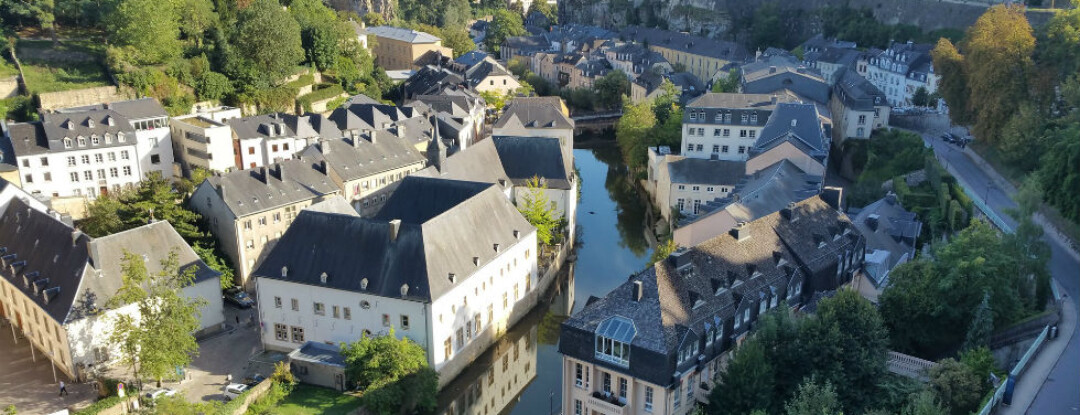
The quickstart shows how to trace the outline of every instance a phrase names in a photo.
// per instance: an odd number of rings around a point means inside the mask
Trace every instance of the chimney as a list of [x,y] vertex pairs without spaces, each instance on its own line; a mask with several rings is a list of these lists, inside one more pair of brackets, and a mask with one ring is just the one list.
[[797,125],[797,119],[792,119],[791,122],[791,127],[796,127]]
[[791,202],[786,205],[780,212],[781,217],[786,220],[791,221],[795,221],[794,209],[796,205],[794,202]]
[[776,73],[777,69],[777,67],[775,66],[770,66],[769,69],[769,73],[772,74]]
[[361,139],[362,138],[358,135],[353,135],[351,138],[351,143],[353,148],[359,148],[359,143]]
[[398,137],[403,138],[405,137],[406,131],[406,127],[403,125],[398,124],[395,130],[397,134]]
[[90,260],[92,266],[96,268],[102,268],[104,264],[99,262],[99,246],[98,242],[94,240],[90,240],[86,245],[87,253]]
[[400,293],[402,297],[405,297],[408,293],[409,288],[408,284],[403,284],[400,289]]
[[288,269],[287,266],[283,266],[281,269],[281,277],[283,278],[287,278],[288,273]]
[[632,296],[633,301],[641,301],[643,294],[643,289],[642,285],[643,285],[641,281],[634,281]]
[[365,129],[362,131],[364,135],[368,137],[369,141],[373,144],[377,143],[376,133],[372,130],[368,129]]
[[73,247],[77,246],[77,242],[80,237],[83,233],[76,228],[71,232],[71,239],[72,245]]
[[778,100],[778,99],[777,95],[772,95],[770,101],[773,105],[777,104]]
[[740,222],[736,227],[732,228],[728,233],[738,241],[744,241],[750,237],[750,233],[748,227],[746,226],[746,222]]
[[668,260],[669,264],[673,266],[677,269],[682,268],[690,264],[690,260],[689,251],[681,248],[677,249],[668,256]]
[[360,286],[361,290],[366,290],[369,282],[367,278],[363,278],[360,283]]
[[262,179],[265,184],[268,184],[269,180],[269,170],[267,166],[263,166],[261,167],[260,168],[260,172]]
[[328,154],[331,152],[331,148],[329,144],[329,140],[323,139],[324,140],[320,140],[319,147],[321,154]]
[[327,282],[328,276],[326,272],[322,272],[320,276],[320,282],[325,285]]
[[876,214],[871,214],[866,218],[865,223],[873,232],[877,232],[880,216]]
[[449,273],[448,276],[449,281],[453,284],[456,283],[456,274],[454,273]]
[[389,232],[390,241],[393,242],[397,239],[399,232],[401,224],[401,219],[394,219],[389,222],[390,227]]
[[496,243],[494,245],[493,243],[493,248],[496,253],[500,252],[500,244]]

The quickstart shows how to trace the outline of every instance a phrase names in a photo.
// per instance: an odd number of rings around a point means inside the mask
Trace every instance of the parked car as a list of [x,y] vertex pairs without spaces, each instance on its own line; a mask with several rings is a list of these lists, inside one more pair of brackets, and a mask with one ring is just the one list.
[[237,398],[241,394],[250,388],[247,384],[237,383],[233,383],[226,386],[223,391],[225,396],[226,401],[230,401]]
[[266,379],[263,375],[259,374],[255,374],[251,377],[245,378],[244,383],[249,387],[253,387],[262,381]]
[[155,401],[160,398],[173,396],[177,394],[176,390],[166,388],[158,389],[146,392],[144,395],[145,400],[151,402]]
[[253,299],[245,292],[237,287],[233,287],[224,291],[223,297],[225,301],[234,305],[240,308],[251,308],[255,303]]

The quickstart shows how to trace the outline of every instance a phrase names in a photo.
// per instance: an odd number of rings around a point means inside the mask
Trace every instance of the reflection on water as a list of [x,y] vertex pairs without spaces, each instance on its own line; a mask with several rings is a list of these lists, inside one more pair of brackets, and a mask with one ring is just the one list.
[[536,415],[555,410],[560,407],[561,357],[557,348],[559,326],[573,311],[580,310],[590,296],[602,296],[644,267],[650,253],[642,228],[645,212],[637,190],[628,178],[618,150],[612,146],[607,148],[573,151],[582,186],[578,212],[578,237],[577,260],[551,289],[539,305],[444,389],[440,393],[437,413],[449,415],[485,415],[508,414]]

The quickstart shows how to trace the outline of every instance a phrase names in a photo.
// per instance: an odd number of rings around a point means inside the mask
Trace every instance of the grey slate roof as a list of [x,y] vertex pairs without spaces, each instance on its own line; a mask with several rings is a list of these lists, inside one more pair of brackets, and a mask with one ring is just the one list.
[[293,131],[298,138],[314,138],[335,139],[343,136],[342,132],[337,128],[335,124],[326,117],[319,114],[310,114],[298,115],[284,114],[280,117],[283,118],[287,127]]
[[[16,164],[15,156],[26,156],[45,153],[49,151],[49,143],[46,137],[43,124],[39,121],[36,122],[20,123],[7,124],[7,134],[10,140],[4,140],[4,147],[10,147],[10,152],[5,151],[4,158],[4,162],[13,166]],[[61,143],[60,148],[64,148]]]
[[692,158],[684,158],[684,159],[668,163],[669,175],[672,183],[685,184],[697,184],[732,185],[745,175],[745,161],[721,160],[712,160]]
[[[379,213],[371,219],[307,211],[302,211],[254,274],[261,278],[282,279],[298,283],[366,293],[387,297],[429,302],[438,298],[478,268],[472,257],[477,257],[481,267],[499,255],[492,247],[497,244],[508,249],[522,240],[516,237],[535,231],[498,189],[488,184],[409,176],[402,180]],[[391,241],[391,219],[400,219],[401,223],[395,239]],[[319,278],[324,272],[327,276],[325,286]],[[459,280],[451,283],[450,274],[458,276]],[[288,275],[281,276],[286,266]]]
[[[61,113],[46,113],[40,123],[13,124],[9,126],[14,151],[17,156],[22,156],[54,152],[95,148],[108,148],[135,145],[135,131],[131,126],[129,120],[113,110],[105,109],[92,109],[84,111]],[[71,149],[65,148],[63,138],[71,139]],[[79,146],[77,139],[81,135],[85,140],[85,146]],[[97,146],[92,143],[92,135],[97,135],[99,139]],[[119,133],[126,135],[123,143],[118,137]],[[107,141],[106,134],[111,136]]]
[[[194,283],[216,278],[221,274],[205,265],[168,222],[157,222],[104,237],[93,239],[56,219],[47,213],[32,209],[20,199],[14,197],[0,219],[0,248],[3,265],[0,275],[38,303],[52,319],[63,324],[91,314],[93,309],[101,309],[122,284],[121,268],[123,253],[127,251],[143,258],[150,273],[161,272],[161,260],[168,258],[171,252],[177,252],[177,264],[181,270],[196,266]],[[59,290],[47,303],[41,292],[47,289]],[[24,277],[31,281],[40,280],[41,284],[35,293],[35,284],[24,285]]]
[[512,118],[516,118],[527,128],[549,128],[570,129],[574,128],[573,121],[561,112],[558,97],[518,97],[508,102],[501,117],[494,123],[494,128],[503,128]]
[[[791,103],[798,102],[797,98],[789,94],[766,94],[732,93],[717,93],[709,92],[687,103],[686,108],[746,109],[751,108],[770,110],[774,109],[777,103]],[[772,102],[775,97],[776,102]]]
[[444,86],[453,85],[467,85],[464,76],[449,69],[429,65],[421,68],[407,79],[402,86],[404,97],[409,98],[418,95],[424,95],[437,94]]
[[280,113],[275,113],[230,119],[226,121],[236,137],[241,140],[253,138],[266,138],[297,137],[296,133],[287,123],[285,115]]
[[781,57],[772,57],[743,65],[742,70],[742,89],[743,93],[767,94],[786,89],[790,90],[800,95],[820,103],[828,103],[830,86],[815,70],[802,66],[792,60]]
[[821,161],[826,158],[830,149],[830,144],[822,129],[817,110],[814,105],[802,104],[778,104],[762,130],[751,151],[751,156],[764,152],[786,141],[790,142],[812,157]]
[[337,196],[331,196],[317,203],[307,206],[304,210],[317,212],[330,213],[352,216],[359,216],[359,214],[343,197]]
[[335,124],[338,129],[343,131],[358,130],[384,130],[401,121],[420,116],[419,112],[414,108],[406,106],[397,106],[379,103],[373,103],[365,96],[358,96],[357,99],[351,100],[341,107],[333,110],[328,119]]
[[865,111],[869,111],[873,110],[875,106],[883,105],[885,106],[889,105],[885,94],[878,88],[859,74],[854,69],[845,69],[833,89],[833,94],[842,102],[845,107],[856,110]]
[[433,43],[441,41],[438,37],[427,33],[403,28],[388,26],[376,26],[367,28],[367,33],[379,37],[397,40],[405,42],[417,44],[426,43]]
[[[487,53],[482,52],[478,50],[474,50],[465,53],[458,57],[454,59],[454,61],[467,67],[471,67],[482,61],[489,56]],[[486,25],[487,21],[480,20],[475,23],[479,25],[482,21]]]
[[273,209],[301,201],[314,199],[324,195],[338,192],[338,188],[329,179],[318,164],[309,159],[301,158],[281,161],[260,169],[239,170],[208,178],[200,186],[210,186],[220,195],[232,213],[238,217]]
[[742,179],[731,192],[729,196],[706,203],[700,207],[705,213],[688,219],[687,223],[692,223],[726,210],[736,222],[749,222],[780,210],[792,203],[798,202],[817,195],[820,191],[823,181],[823,177],[808,175],[788,160],[784,159],[776,163]]
[[866,239],[866,244],[868,256],[877,251],[885,253],[883,261],[877,262],[867,261],[866,268],[871,280],[879,287],[884,287],[888,282],[886,274],[896,265],[905,254],[908,260],[913,259],[916,253],[915,245],[922,229],[922,224],[916,217],[915,213],[906,211],[896,199],[895,195],[889,195],[874,202],[860,210],[852,219],[855,226]]
[[500,64],[490,59],[485,59],[474,65],[470,66],[466,73],[466,78],[470,84],[470,85],[474,87],[490,76],[507,76],[511,75],[509,71]]
[[130,120],[139,120],[149,118],[167,117],[169,114],[159,102],[154,98],[148,97],[138,99],[99,104],[55,110],[56,113],[77,113],[89,111],[112,110],[124,117]]
[[362,178],[423,162],[424,158],[414,146],[387,131],[373,131],[374,141],[367,134],[357,138],[343,138],[324,140],[307,148],[302,154],[317,164],[322,161],[326,161],[326,165],[337,176],[346,181]]
[[635,26],[628,26],[619,33],[620,38],[641,43],[647,43],[651,46],[658,46],[704,56],[736,62],[744,61],[748,55],[745,49],[737,43],[712,39],[680,32]]
[[500,156],[492,139],[486,139],[477,142],[466,149],[455,153],[446,158],[442,167],[430,166],[411,175],[421,177],[436,177],[446,179],[479,182],[496,184],[503,188],[511,187],[510,178],[504,170]]
[[497,136],[491,138],[498,153],[503,169],[515,185],[524,187],[525,183],[534,177],[542,178],[548,188],[565,190],[572,189],[573,185],[570,180],[573,168],[571,160],[564,160],[563,152],[558,139],[543,137],[517,137]]

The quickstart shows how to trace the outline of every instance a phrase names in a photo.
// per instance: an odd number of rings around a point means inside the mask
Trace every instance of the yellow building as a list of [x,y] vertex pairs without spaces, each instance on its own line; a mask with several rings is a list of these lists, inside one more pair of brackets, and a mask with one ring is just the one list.
[[375,58],[375,62],[386,70],[404,70],[417,68],[415,61],[429,51],[437,51],[446,56],[452,56],[452,49],[442,46],[441,39],[433,35],[423,32],[402,28],[387,26],[367,27],[367,33],[374,37],[375,43],[372,48]]

